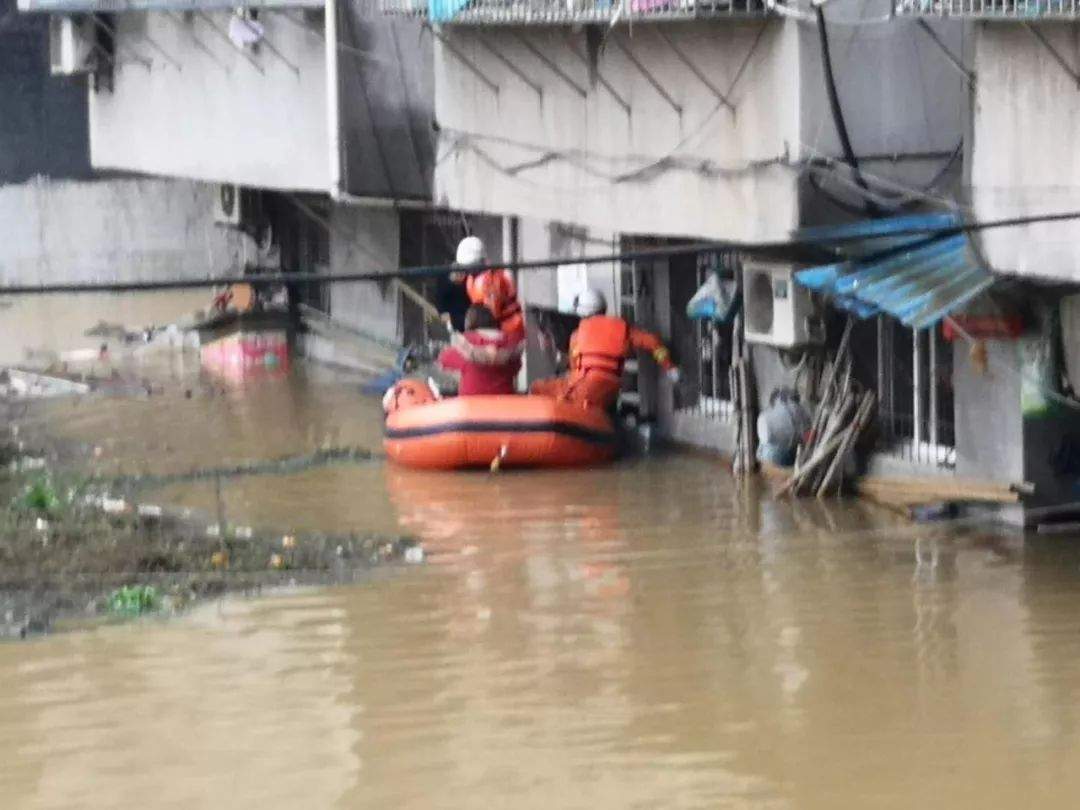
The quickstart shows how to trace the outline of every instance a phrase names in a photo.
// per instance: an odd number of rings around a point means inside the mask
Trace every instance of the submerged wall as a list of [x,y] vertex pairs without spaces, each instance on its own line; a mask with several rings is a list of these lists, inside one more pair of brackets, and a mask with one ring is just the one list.
[[[393,269],[399,267],[400,235],[399,215],[395,209],[340,205],[331,207],[330,272],[343,273]],[[329,315],[337,321],[383,339],[400,341],[399,295],[389,280],[385,282],[362,282],[335,284],[331,286]]]
[[103,282],[207,277],[243,266],[249,242],[244,236],[215,225],[212,215],[212,188],[198,183],[144,178],[89,181],[54,181],[38,178],[26,183],[0,187],[0,222],[3,226],[3,237],[0,241],[0,284],[42,284],[68,282]]

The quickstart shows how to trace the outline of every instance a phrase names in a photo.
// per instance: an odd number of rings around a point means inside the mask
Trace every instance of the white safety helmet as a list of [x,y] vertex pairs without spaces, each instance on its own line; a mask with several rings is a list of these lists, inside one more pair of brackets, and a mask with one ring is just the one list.
[[457,248],[456,255],[456,263],[460,265],[474,265],[484,263],[485,259],[485,247],[482,241],[479,237],[470,235],[461,240]]
[[607,303],[605,297],[597,290],[592,288],[588,288],[574,297],[574,310],[575,314],[581,317],[587,317],[602,314],[607,311]]

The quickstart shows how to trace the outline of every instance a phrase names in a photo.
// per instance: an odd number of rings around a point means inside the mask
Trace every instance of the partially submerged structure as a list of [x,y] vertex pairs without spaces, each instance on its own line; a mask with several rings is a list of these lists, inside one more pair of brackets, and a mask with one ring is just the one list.
[[[464,232],[478,232],[507,259],[547,259],[558,264],[518,278],[526,305],[556,309],[586,285],[600,286],[621,314],[665,335],[685,373],[682,387],[659,382],[644,359],[632,369],[626,399],[676,440],[731,453],[748,430],[736,407],[731,354],[753,378],[738,386],[762,404],[778,389],[809,386],[852,316],[852,375],[877,398],[876,445],[869,471],[892,481],[933,481],[924,491],[1061,503],[1078,487],[1075,386],[1078,382],[1075,224],[935,235],[926,231],[1012,214],[1075,208],[1055,179],[1074,170],[1068,140],[1070,108],[1048,104],[1076,82],[1062,48],[1066,4],[1030,4],[831,2],[826,7],[752,0],[615,4],[433,0],[259,0],[237,9],[219,0],[141,0],[120,5],[99,0],[21,0],[24,9],[52,13],[60,69],[89,73],[91,161],[98,167],[212,182],[216,217],[252,238],[260,267],[313,272],[445,263]],[[390,280],[304,288],[303,303],[378,338],[404,340],[424,335],[424,312]],[[580,264],[582,255],[682,244],[705,238],[782,242],[796,235],[815,244],[813,255],[744,256],[710,251],[607,264]],[[740,282],[744,308],[739,323],[689,318],[686,304],[713,273]],[[423,291],[442,310],[450,299],[446,284],[429,283]],[[533,340],[527,362],[532,377],[550,372]]]

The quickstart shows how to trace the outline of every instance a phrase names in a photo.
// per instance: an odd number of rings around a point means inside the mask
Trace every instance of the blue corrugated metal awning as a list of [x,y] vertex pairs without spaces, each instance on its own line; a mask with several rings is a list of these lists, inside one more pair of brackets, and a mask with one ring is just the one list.
[[924,236],[910,233],[918,229],[933,230],[958,226],[962,223],[953,213],[942,213],[863,221],[844,225],[802,229],[797,238],[819,241],[826,246],[833,241],[840,261],[796,272],[796,280],[804,286],[829,297],[834,305],[861,318],[886,312],[912,328],[930,327],[992,286],[995,280],[993,274],[978,263],[965,234],[956,232]]

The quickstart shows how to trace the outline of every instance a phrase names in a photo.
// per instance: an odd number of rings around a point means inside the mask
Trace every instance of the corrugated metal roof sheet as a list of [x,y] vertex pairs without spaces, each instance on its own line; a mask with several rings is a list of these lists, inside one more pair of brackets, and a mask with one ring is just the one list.
[[[796,280],[804,286],[829,297],[834,305],[862,319],[884,312],[913,328],[930,327],[989,288],[995,281],[993,274],[978,263],[966,236],[962,233],[948,233],[925,237],[910,234],[913,229],[939,229],[962,224],[953,213],[942,213],[863,221],[842,225],[803,229],[798,238],[820,241],[826,245],[839,239],[834,249],[840,261],[796,272]],[[852,236],[865,238],[850,241]]]

